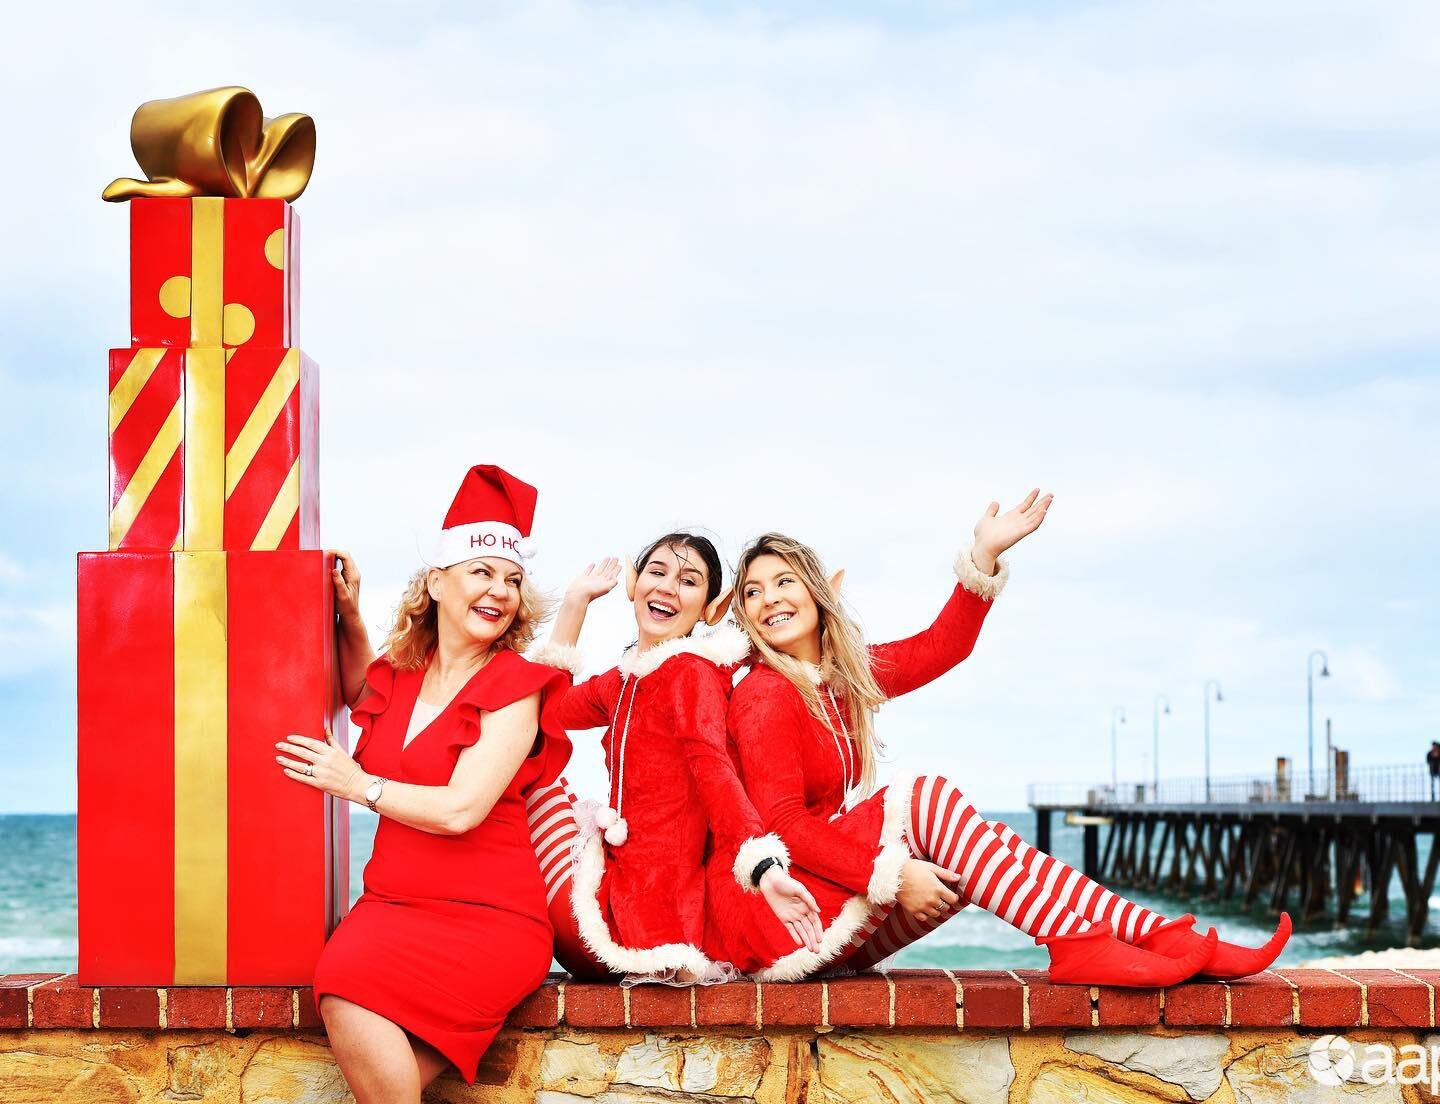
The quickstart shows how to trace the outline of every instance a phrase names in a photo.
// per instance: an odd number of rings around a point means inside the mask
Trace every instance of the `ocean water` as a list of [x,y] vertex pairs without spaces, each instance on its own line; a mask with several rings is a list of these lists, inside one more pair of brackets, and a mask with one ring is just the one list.
[[[74,815],[0,815],[0,973],[74,971],[77,954]],[[1044,968],[1048,955],[1023,934],[977,907],[966,908],[924,940],[906,949],[893,961],[896,966],[995,969]],[[1293,964],[1314,958],[1404,944],[1404,903],[1397,879],[1392,884],[1391,924],[1368,943],[1364,938],[1363,918],[1369,906],[1362,897],[1352,913],[1363,921],[1338,932],[1324,916],[1295,933],[1280,964]],[[1258,944],[1274,927],[1259,907],[1250,914],[1237,907],[1200,904],[1201,920],[1218,928],[1222,938]],[[351,900],[361,892],[363,868],[370,854],[378,818],[366,811],[351,814]],[[1082,829],[1066,827],[1060,817],[1052,819],[1052,845],[1058,858],[1078,866],[1081,860]],[[1194,910],[1187,902],[1137,892],[1129,896],[1146,906],[1171,916]],[[1033,839],[1034,816],[1027,811],[991,813],[1028,839]],[[1433,922],[1423,945],[1440,947],[1440,931]],[[1425,863],[1428,840],[1422,836],[1420,862]],[[1439,897],[1430,903],[1440,919]]]

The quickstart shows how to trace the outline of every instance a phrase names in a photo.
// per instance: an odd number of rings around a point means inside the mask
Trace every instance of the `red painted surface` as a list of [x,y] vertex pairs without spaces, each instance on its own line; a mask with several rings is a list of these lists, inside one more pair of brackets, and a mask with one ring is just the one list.
[[[318,387],[314,378],[316,364],[302,354],[300,360],[301,377],[225,505],[224,544],[231,551],[248,551],[298,458],[300,462],[300,506],[280,545],[279,550],[313,549],[318,546],[319,524],[318,449]],[[235,350],[225,367],[225,445],[227,456],[289,349],[245,346]]]
[[166,280],[177,275],[189,276],[191,272],[191,200],[184,198],[140,198],[129,201],[131,249],[130,307],[132,344],[136,346],[187,346],[190,335],[189,317],[173,318],[162,310],[159,301],[159,289]]
[[292,733],[322,740],[333,723],[330,654],[333,630],[333,585],[325,552],[227,553],[229,614],[228,745],[229,817],[229,975],[234,984],[307,984],[328,932],[327,887],[331,876],[324,793],[286,777],[275,762],[275,744]]
[[[112,511],[183,392],[183,349],[166,350],[160,362],[112,435],[108,435],[110,502]],[[181,536],[183,520],[183,467],[184,445],[183,439],[120,545],[121,549],[171,551]],[[136,349],[111,349],[109,355],[109,391],[113,389],[135,356]]]
[[77,849],[79,976],[89,984],[153,984],[173,977],[174,895],[174,803],[173,561],[170,553],[82,553],[78,560],[78,784]]
[[232,199],[224,202],[224,226],[223,283],[225,304],[238,303],[249,309],[254,316],[255,330],[244,346],[281,347],[292,344],[290,325],[292,316],[290,266],[277,270],[265,257],[265,242],[275,230],[289,227],[298,222],[289,203],[279,199]]

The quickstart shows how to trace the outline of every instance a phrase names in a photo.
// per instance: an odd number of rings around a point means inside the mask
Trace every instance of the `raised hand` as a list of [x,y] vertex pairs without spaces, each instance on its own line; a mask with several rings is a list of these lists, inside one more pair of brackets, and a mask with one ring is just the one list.
[[336,614],[346,625],[360,622],[359,598],[360,590],[360,574],[353,558],[348,552],[337,550],[328,550],[327,554],[334,557],[332,568],[332,580],[334,585]]
[[1001,515],[998,502],[992,501],[975,525],[974,559],[978,567],[993,573],[995,559],[1041,525],[1053,500],[1053,494],[1047,494],[1042,497],[1037,487],[1019,504]]
[[819,949],[823,931],[817,904],[807,888],[778,865],[772,865],[762,876],[759,889],[774,913],[781,921],[797,945],[813,951]]
[[618,581],[621,565],[619,559],[612,557],[607,557],[597,562],[589,564],[567,587],[565,593],[565,601],[588,604],[612,590]]

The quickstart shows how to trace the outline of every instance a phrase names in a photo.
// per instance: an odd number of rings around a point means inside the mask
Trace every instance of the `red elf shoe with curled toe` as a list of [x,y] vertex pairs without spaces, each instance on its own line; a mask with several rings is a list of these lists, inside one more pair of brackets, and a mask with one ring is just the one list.
[[[1219,980],[1232,980],[1260,972],[1270,967],[1286,946],[1292,930],[1292,924],[1288,913],[1282,913],[1274,934],[1259,948],[1250,948],[1222,940],[1218,942],[1213,957],[1200,973],[1204,977]],[[1193,928],[1195,920],[1193,915],[1186,914],[1156,927],[1136,941],[1137,946],[1166,955],[1179,956],[1203,939]]]
[[1207,966],[1218,937],[1212,928],[1206,937],[1195,936],[1197,944],[1182,955],[1174,957],[1128,944],[1115,938],[1109,921],[1101,921],[1081,932],[1060,936],[1038,937],[1035,943],[1047,947],[1050,953],[1049,979],[1052,983],[1154,988],[1174,985],[1191,977]]

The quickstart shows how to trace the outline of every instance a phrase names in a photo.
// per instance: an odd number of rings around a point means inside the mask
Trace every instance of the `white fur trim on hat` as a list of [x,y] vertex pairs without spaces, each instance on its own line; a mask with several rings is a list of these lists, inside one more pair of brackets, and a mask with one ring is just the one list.
[[621,945],[614,938],[605,920],[598,902],[598,893],[605,865],[604,849],[599,836],[595,835],[585,843],[573,868],[571,906],[581,938],[590,951],[613,972],[629,975],[657,975],[674,970],[688,980],[702,980],[714,977],[728,965],[715,962],[694,945],[678,943],[665,944],[650,948],[632,948]]
[[[873,869],[867,896],[857,894],[851,897],[823,932],[819,950],[813,951],[802,947],[785,955],[753,976],[759,981],[793,981],[812,976],[823,969],[849,948],[879,902],[874,902],[877,891],[893,903],[897,895],[903,860],[912,857],[905,842],[908,814],[915,781],[914,777],[902,777],[885,789],[884,814],[879,841],[880,851]],[[903,852],[903,857],[897,866],[893,862],[893,857]]]
[[526,559],[533,554],[533,541],[525,537],[514,526],[498,521],[486,521],[456,526],[441,531],[430,559],[431,566],[445,568],[479,557],[495,557],[507,559],[523,566]]
[[567,671],[574,677],[578,678],[583,667],[583,656],[575,645],[563,645],[548,641],[527,653],[526,658],[535,663]]
[[1009,567],[1007,562],[997,559],[998,572],[993,576],[985,574],[975,565],[972,554],[972,546],[967,546],[958,555],[954,564],[955,573],[961,585],[972,593],[985,600],[994,600],[1003,590],[1009,578]]
[[653,646],[642,653],[632,650],[626,652],[619,665],[621,675],[643,677],[659,668],[667,660],[679,654],[696,654],[721,667],[739,663],[749,654],[751,645],[748,636],[739,628],[727,623],[704,636],[686,636],[669,639]]
[[753,871],[760,862],[768,858],[775,858],[784,869],[788,869],[790,861],[789,853],[780,837],[773,833],[747,839],[738,850],[732,865],[732,871],[738,884],[748,892],[758,892],[760,888],[752,883]]

